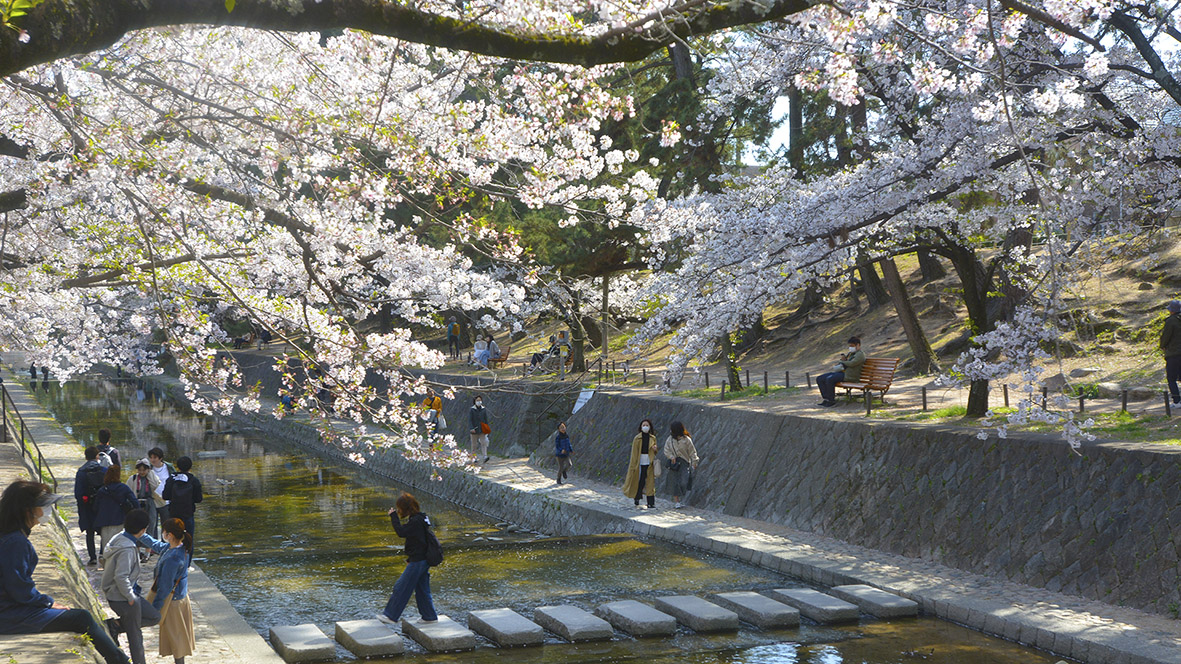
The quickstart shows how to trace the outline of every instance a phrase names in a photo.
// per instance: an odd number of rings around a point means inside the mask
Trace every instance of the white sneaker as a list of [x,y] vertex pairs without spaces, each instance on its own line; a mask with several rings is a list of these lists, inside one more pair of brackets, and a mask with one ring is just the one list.
[[398,623],[383,613],[376,614],[376,619],[386,624],[391,625],[395,625]]

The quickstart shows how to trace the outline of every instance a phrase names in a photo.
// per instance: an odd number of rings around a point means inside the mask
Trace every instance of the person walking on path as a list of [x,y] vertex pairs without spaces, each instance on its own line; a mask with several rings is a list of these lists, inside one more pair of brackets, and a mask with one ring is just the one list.
[[834,371],[817,376],[816,383],[823,399],[818,405],[824,407],[831,407],[836,405],[835,396],[835,387],[837,383],[845,381],[855,382],[860,379],[861,370],[866,360],[866,356],[861,349],[861,339],[855,336],[849,339],[848,352],[842,355],[834,367]]
[[95,498],[97,493],[104,483],[106,471],[102,465],[97,461],[99,453],[96,447],[90,446],[85,449],[84,453],[86,460],[76,473],[74,485],[74,496],[76,500],[79,518],[79,527],[85,534],[88,557],[87,565],[97,565],[97,558],[95,539],[99,529],[94,524],[96,512]]
[[571,466],[571,457],[573,450],[567,431],[565,422],[559,424],[557,433],[555,439],[555,456],[558,468],[556,481],[560,486],[567,477],[568,470]]
[[641,496],[645,496],[648,509],[655,509],[655,480],[660,474],[658,455],[659,450],[652,422],[648,419],[643,419],[639,428],[639,432],[633,439],[630,460],[623,488],[624,495],[633,498],[635,506],[639,508]]
[[459,340],[459,335],[460,327],[455,317],[453,316],[449,318],[446,328],[448,348],[448,352],[451,359],[457,359],[460,357]]
[[136,508],[125,516],[122,532],[111,540],[104,555],[104,568],[100,587],[111,608],[118,616],[118,620],[107,623],[114,637],[120,632],[126,633],[132,662],[136,664],[145,664],[142,628],[157,625],[160,619],[159,611],[141,595],[138,583],[141,571],[141,562],[137,549],[141,544],[158,553],[163,553],[169,546],[147,535],[148,517],[146,511]]
[[97,447],[100,454],[105,454],[110,458],[112,465],[122,465],[121,460],[121,455],[118,449],[110,445],[111,433],[109,429],[103,428],[98,433],[99,443]]
[[100,625],[88,611],[63,605],[37,590],[33,577],[39,559],[29,537],[33,527],[52,518],[48,511],[60,498],[48,485],[25,480],[17,480],[8,486],[0,497],[0,634],[28,634],[69,632],[87,635],[106,664],[127,664],[129,660],[110,636],[107,629]]
[[442,403],[441,398],[437,396],[433,388],[428,388],[426,395],[421,405],[423,411],[427,417],[427,422],[431,433],[437,433],[439,429],[439,418],[441,414]]
[[473,401],[473,405],[469,412],[469,427],[471,452],[478,460],[482,457],[485,464],[489,459],[488,450],[489,436],[491,432],[487,411],[484,407],[482,396],[476,396]]
[[113,465],[106,469],[103,485],[95,495],[95,514],[93,524],[100,532],[100,556],[104,552],[112,539],[116,538],[123,529],[125,515],[132,510],[138,508],[138,502],[132,489],[121,480],[121,466]]
[[195,652],[195,636],[191,607],[187,592],[188,570],[192,554],[192,537],[186,530],[182,520],[174,518],[162,523],[163,539],[169,547],[161,556],[155,567],[153,589],[155,595],[151,605],[160,613],[158,653],[162,656],[173,656],[175,664],[183,664],[185,657]]
[[674,510],[682,507],[681,498],[689,493],[692,487],[693,476],[700,461],[693,442],[681,422],[677,421],[670,425],[670,436],[666,439],[664,447],[664,454],[667,461],[667,468],[670,472],[667,484],[674,501]]
[[395,584],[385,609],[377,615],[378,619],[388,624],[397,624],[412,594],[415,598],[421,622],[437,622],[438,616],[433,604],[430,587],[430,566],[426,558],[427,550],[428,530],[431,525],[429,518],[421,510],[418,502],[411,494],[403,492],[396,501],[396,506],[388,511],[394,529],[398,536],[405,539],[406,568]]
[[1170,395],[1174,404],[1181,404],[1181,393],[1178,388],[1178,380],[1181,380],[1181,302],[1174,300],[1165,305],[1169,313],[1164,323],[1160,339],[1160,347],[1165,357],[1166,373]]
[[195,537],[195,504],[203,502],[202,485],[198,478],[190,472],[192,465],[192,460],[185,455],[177,459],[176,467],[178,472],[168,479],[163,490],[163,498],[169,501],[169,512],[170,518],[181,519],[189,535]]
[[136,464],[136,475],[132,477],[131,485],[138,500],[140,508],[145,510],[149,516],[149,533],[154,537],[159,537],[158,522],[158,508],[164,506],[164,500],[160,494],[159,487],[159,478],[151,469],[150,459],[142,458]]

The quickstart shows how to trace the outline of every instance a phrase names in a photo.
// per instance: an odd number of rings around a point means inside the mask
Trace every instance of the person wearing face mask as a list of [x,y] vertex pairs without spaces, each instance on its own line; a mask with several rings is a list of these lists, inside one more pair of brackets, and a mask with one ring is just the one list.
[[837,383],[845,381],[855,382],[860,379],[861,370],[866,360],[866,356],[861,349],[861,339],[855,336],[849,339],[848,352],[840,357],[832,372],[822,374],[816,378],[817,386],[821,394],[823,401],[817,405],[824,407],[831,407],[836,405],[835,396],[835,387]]
[[0,497],[0,634],[29,634],[63,632],[86,634],[107,664],[127,664],[129,660],[110,637],[107,629],[99,625],[92,615],[84,609],[72,609],[56,602],[53,598],[38,591],[32,578],[39,559],[29,538],[32,528],[53,518],[50,511],[59,498],[48,485],[25,480],[17,480],[8,486]]
[[555,456],[557,463],[558,471],[556,481],[560,486],[567,477],[568,470],[571,466],[571,461],[570,457],[573,452],[572,446],[567,431],[566,424],[563,422],[558,425],[558,432],[555,438]]
[[476,396],[473,401],[473,405],[469,412],[469,427],[471,451],[478,459],[482,457],[485,464],[489,459],[488,451],[489,435],[491,431],[487,412],[481,396]]
[[660,465],[658,461],[658,447],[652,421],[643,419],[639,428],[639,432],[633,439],[628,469],[623,488],[624,494],[633,499],[635,506],[639,508],[641,496],[645,496],[648,509],[655,509],[655,478],[660,476]]
[[[187,592],[188,569],[192,554],[193,541],[182,519],[174,518],[162,523],[163,537],[169,548],[162,554],[155,567],[153,589],[156,595],[150,604],[161,614],[159,625],[159,655],[173,657],[175,664],[184,664],[184,658],[195,651],[195,639],[190,601]],[[144,540],[144,546],[152,546],[154,540]]]

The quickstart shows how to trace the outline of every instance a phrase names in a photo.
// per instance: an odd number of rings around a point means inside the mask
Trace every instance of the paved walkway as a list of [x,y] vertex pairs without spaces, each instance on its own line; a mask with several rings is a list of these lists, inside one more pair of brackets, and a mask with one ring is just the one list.
[[[205,575],[195,567],[190,570],[189,586],[198,651],[186,659],[186,664],[278,664],[283,661],[257,632],[247,624]],[[59,483],[58,491],[68,497],[58,502],[71,525],[68,544],[63,537],[61,546],[70,566],[85,570],[79,578],[88,578],[97,596],[101,571],[94,567],[81,567],[87,556],[84,535],[77,527],[76,504],[72,496],[74,473],[83,461],[83,447],[43,410],[16,376],[5,367],[0,369],[8,391]],[[59,664],[71,657],[66,648],[78,648],[77,644],[62,637],[48,641],[39,636],[11,642],[0,636],[0,655],[9,654],[22,664]],[[57,588],[71,588],[74,595],[81,595],[76,586],[64,578],[47,547],[54,545],[34,539],[41,559],[37,582],[44,592],[57,596]],[[0,446],[0,479],[5,485],[23,471],[17,447],[9,443]],[[158,656],[158,630],[150,628],[145,630],[145,648],[148,663],[172,664],[173,658]],[[143,566],[142,587],[150,588],[156,556]],[[108,616],[113,616],[103,601],[102,608]],[[124,637],[120,642],[125,651],[127,643]],[[33,531],[35,536],[44,529],[38,528]]]

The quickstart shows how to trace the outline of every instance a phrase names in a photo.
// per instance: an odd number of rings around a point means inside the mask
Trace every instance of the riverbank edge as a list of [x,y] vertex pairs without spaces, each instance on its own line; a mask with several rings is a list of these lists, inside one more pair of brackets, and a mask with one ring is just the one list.
[[[918,602],[923,612],[981,632],[1091,664],[1181,664],[1181,623],[1146,613],[991,578],[920,560],[873,550],[763,522],[696,509],[637,513],[614,487],[586,481],[559,486],[522,459],[493,462],[478,475],[454,470],[432,470],[427,463],[411,461],[395,451],[386,451],[367,460],[363,470],[431,494],[492,517],[552,535],[623,533],[689,546],[825,586],[858,583],[874,586]],[[344,464],[356,465],[344,451],[322,440],[319,430],[297,414],[278,421],[268,413],[273,404],[264,399],[259,413],[236,412],[230,417],[322,457]],[[183,399],[183,389],[178,380],[164,375],[146,379],[173,397]]]
[[[59,503],[59,515],[55,522],[70,545],[67,556],[71,582],[79,594],[91,598],[94,603],[89,608],[96,616],[103,616],[105,611],[96,591],[90,583],[78,552],[84,542],[80,530],[77,535],[67,525],[77,521],[76,507],[72,495],[74,474],[81,463],[83,446],[62,428],[59,422],[34,399],[16,376],[13,366],[4,371],[5,384],[32,429],[41,420],[45,425],[34,431],[33,435],[58,483],[58,492],[66,496]],[[193,563],[189,578],[190,601],[204,609],[201,614],[207,626],[215,630],[236,658],[220,650],[216,656],[209,652],[210,660],[221,663],[238,662],[242,664],[283,664],[283,660],[234,608],[229,601],[197,565]],[[52,447],[66,444],[74,455],[52,454]],[[205,655],[201,647],[199,643],[198,654]]]

